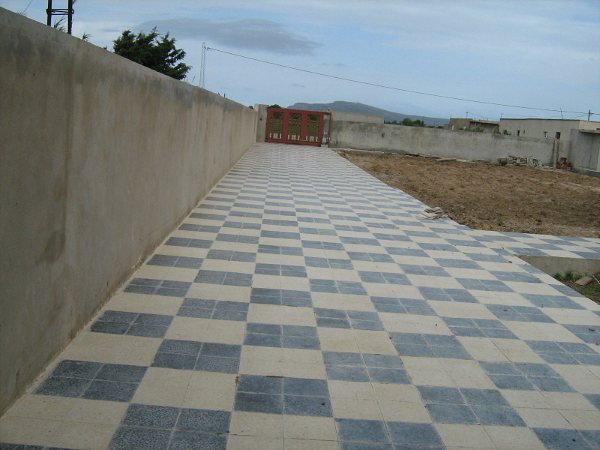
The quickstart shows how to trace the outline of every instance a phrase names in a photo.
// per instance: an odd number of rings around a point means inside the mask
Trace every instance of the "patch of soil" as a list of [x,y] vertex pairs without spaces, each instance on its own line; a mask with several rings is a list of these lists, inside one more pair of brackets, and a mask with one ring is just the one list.
[[525,166],[503,166],[482,162],[443,161],[433,158],[393,154],[377,154],[339,150],[338,153],[363,169],[389,185],[400,189],[432,207],[438,206],[443,208],[453,220],[475,229],[589,237],[600,237],[600,178],[562,171],[541,169]]

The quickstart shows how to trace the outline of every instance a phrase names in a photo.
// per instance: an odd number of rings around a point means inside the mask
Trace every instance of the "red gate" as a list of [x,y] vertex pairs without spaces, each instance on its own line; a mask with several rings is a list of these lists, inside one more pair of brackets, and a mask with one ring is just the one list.
[[[329,144],[329,132],[331,121],[331,113],[327,112],[321,112],[273,108],[268,108],[267,114],[265,140],[266,142],[320,146],[324,143]],[[325,122],[327,122],[327,132],[324,138]]]

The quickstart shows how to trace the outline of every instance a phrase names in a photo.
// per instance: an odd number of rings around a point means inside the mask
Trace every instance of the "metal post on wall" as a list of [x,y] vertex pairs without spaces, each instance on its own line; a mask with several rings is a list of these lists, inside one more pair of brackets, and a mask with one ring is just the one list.
[[75,0],[68,0],[68,13],[67,15],[68,19],[67,32],[68,34],[72,34],[73,14],[73,1]]
[[52,16],[67,16],[67,33],[72,34],[73,17],[74,11],[73,6],[75,0],[67,0],[67,8],[53,8],[53,0],[48,0],[48,5],[46,10],[47,16],[47,25],[52,27]]
[[46,11],[47,15],[47,26],[51,26],[52,16],[52,0],[48,0],[48,6]]

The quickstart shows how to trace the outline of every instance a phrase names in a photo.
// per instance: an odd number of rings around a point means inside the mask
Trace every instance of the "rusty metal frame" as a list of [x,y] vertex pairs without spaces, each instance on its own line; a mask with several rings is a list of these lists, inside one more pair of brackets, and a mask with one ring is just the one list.
[[[329,139],[331,126],[331,113],[314,111],[290,109],[278,108],[268,108],[267,113],[265,136],[265,142],[305,145],[320,146],[323,144],[324,127],[324,119],[325,115],[329,115],[328,131],[325,141],[325,145],[329,143]],[[317,133],[312,133],[309,129],[309,116],[317,116]],[[299,116],[299,122],[292,124],[290,122],[293,116]],[[274,117],[279,114],[279,118]],[[290,125],[294,125],[293,130]]]

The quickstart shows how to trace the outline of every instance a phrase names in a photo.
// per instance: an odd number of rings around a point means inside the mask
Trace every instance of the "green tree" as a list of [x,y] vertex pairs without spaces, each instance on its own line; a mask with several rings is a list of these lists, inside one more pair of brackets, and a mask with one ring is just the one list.
[[146,34],[142,33],[134,34],[130,30],[126,30],[114,41],[113,46],[114,53],[178,80],[184,79],[191,68],[192,67],[182,62],[186,54],[184,50],[175,48],[175,39],[169,37],[169,33],[160,37],[155,27],[150,33]]
[[401,123],[401,125],[407,126],[424,127],[425,125],[424,121],[419,119],[415,119],[414,121],[409,118],[404,118]]

